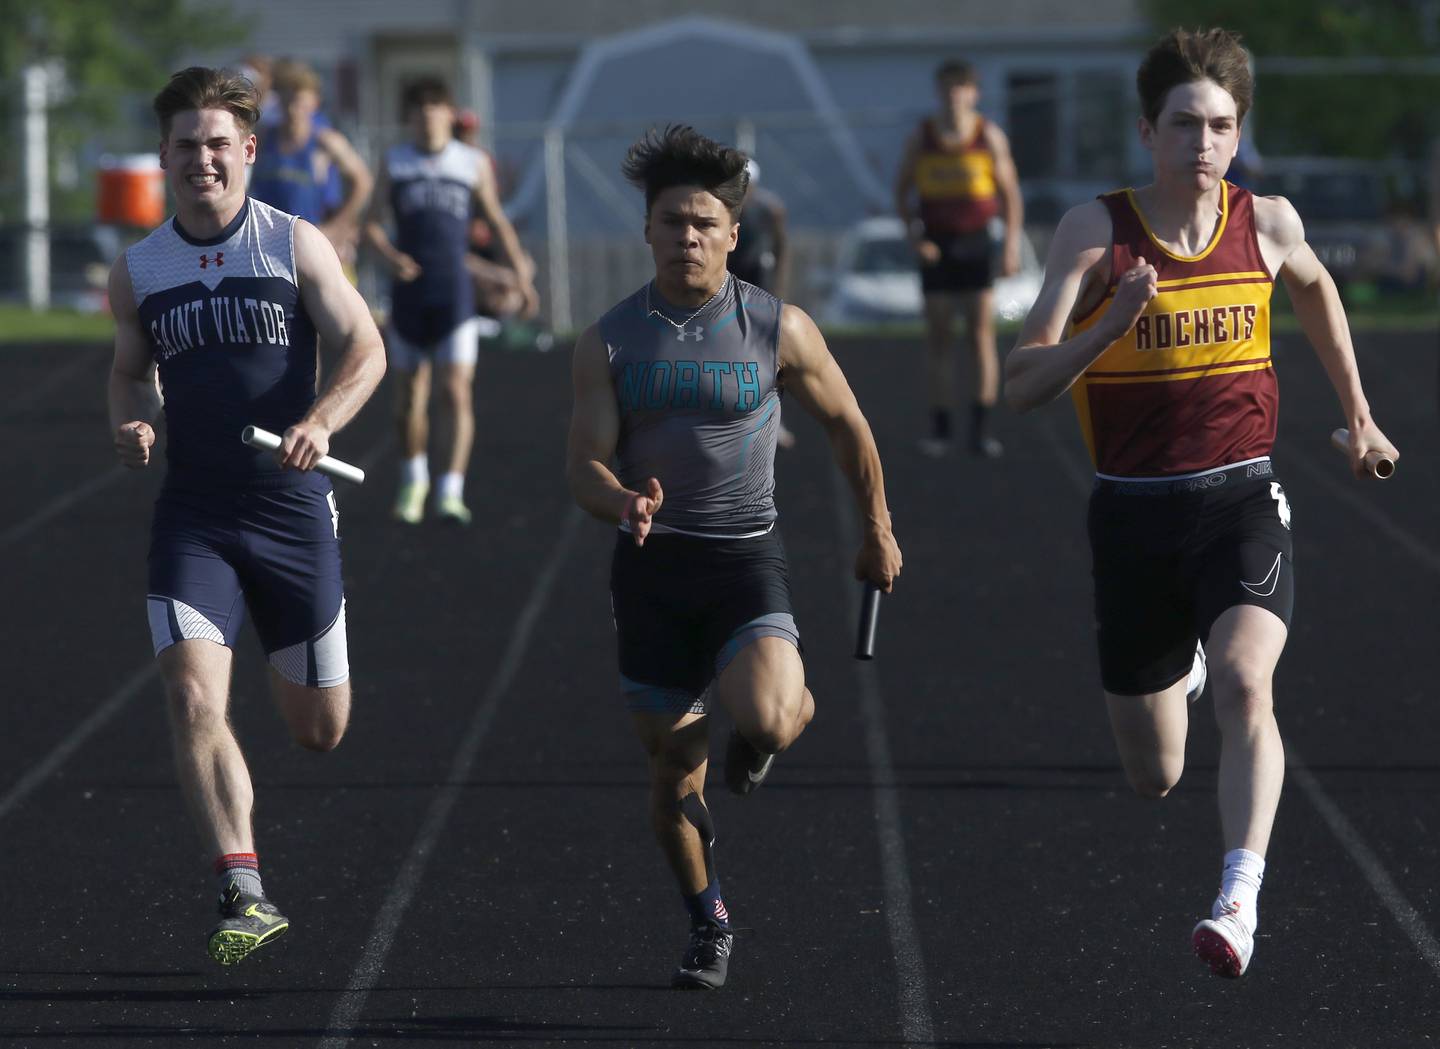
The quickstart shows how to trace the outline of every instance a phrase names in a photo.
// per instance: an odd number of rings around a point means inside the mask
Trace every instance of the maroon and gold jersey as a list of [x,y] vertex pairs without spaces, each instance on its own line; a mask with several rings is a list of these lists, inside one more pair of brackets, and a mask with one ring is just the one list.
[[942,238],[966,235],[985,229],[987,224],[999,211],[994,155],[985,138],[985,120],[981,118],[970,141],[958,147],[948,147],[942,141],[931,119],[921,125],[921,140],[915,168],[915,183],[920,202],[920,217],[928,237]]
[[1109,286],[1099,304],[1070,320],[1071,335],[1093,328],[1113,300],[1118,278],[1142,256],[1157,269],[1157,293],[1129,333],[1109,347],[1072,386],[1072,397],[1097,473],[1115,477],[1165,477],[1199,472],[1268,456],[1276,433],[1278,389],[1271,358],[1269,305],[1273,284],[1259,247],[1251,192],[1224,182],[1221,217],[1210,244],[1196,256],[1180,256],[1164,248],[1153,236],[1129,188],[1101,196],[1113,222]]

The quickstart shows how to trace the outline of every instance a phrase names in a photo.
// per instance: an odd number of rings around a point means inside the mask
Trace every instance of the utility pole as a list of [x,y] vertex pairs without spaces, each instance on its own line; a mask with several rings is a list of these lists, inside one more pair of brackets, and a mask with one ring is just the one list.
[[27,301],[32,310],[48,310],[50,303],[50,258],[48,168],[48,78],[46,66],[33,62],[22,71],[23,141],[23,169],[26,229],[23,266]]

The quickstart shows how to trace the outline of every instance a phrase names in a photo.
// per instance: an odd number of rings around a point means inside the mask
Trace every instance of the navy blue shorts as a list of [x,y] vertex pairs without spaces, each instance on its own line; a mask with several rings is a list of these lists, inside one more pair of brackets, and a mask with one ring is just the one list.
[[269,661],[286,680],[316,688],[338,685],[349,677],[336,504],[327,482],[308,480],[303,486],[271,490],[210,492],[163,489],[154,510],[149,557],[148,611],[155,654],[181,640],[203,639],[234,648],[247,606]]
[[1269,610],[1289,626],[1293,612],[1294,578],[1290,504],[1267,459],[1190,477],[1165,481],[1097,481],[1088,507],[1101,673],[1104,689],[1114,695],[1144,695],[1164,690],[1190,673],[1197,639],[1205,641],[1216,619],[1231,606],[1254,605]]
[[704,713],[708,687],[744,646],[764,636],[781,637],[800,647],[798,629],[793,618],[784,549],[776,528],[765,535],[743,539],[707,539],[653,531],[640,548],[629,533],[618,533],[612,561],[611,596],[616,628],[622,691],[632,712]]

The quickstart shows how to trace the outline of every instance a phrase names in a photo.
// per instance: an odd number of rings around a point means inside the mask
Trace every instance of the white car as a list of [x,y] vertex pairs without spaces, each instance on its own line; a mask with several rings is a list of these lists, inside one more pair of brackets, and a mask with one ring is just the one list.
[[[822,322],[833,325],[905,323],[922,317],[923,299],[917,258],[899,218],[891,216],[866,219],[846,231],[820,312]],[[994,285],[995,316],[1005,322],[1022,320],[1037,298],[1043,272],[1028,236],[1021,235],[1021,271],[1014,276],[997,278]],[[997,236],[1004,228],[997,221],[991,230]]]

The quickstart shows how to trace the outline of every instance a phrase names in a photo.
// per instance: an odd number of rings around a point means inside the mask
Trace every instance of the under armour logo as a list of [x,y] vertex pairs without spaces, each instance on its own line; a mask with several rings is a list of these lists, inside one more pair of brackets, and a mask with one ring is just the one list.
[[703,326],[697,325],[693,332],[682,327],[677,330],[677,341],[684,342],[689,338],[697,342],[704,341]]
[[199,265],[202,270],[207,268],[212,261],[218,267],[223,265],[223,252],[217,252],[212,259],[210,256],[202,254],[199,258]]

